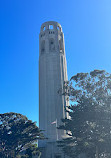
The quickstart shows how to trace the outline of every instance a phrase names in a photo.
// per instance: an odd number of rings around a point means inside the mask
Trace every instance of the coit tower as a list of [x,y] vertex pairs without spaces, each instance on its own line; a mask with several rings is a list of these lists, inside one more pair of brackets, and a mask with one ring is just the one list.
[[48,138],[47,140],[42,142],[39,146],[45,146],[44,142],[53,142],[62,139],[63,136],[64,138],[64,134],[65,134],[63,130],[57,130],[57,128],[56,127],[61,125],[62,124],[61,119],[66,117],[65,107],[68,106],[68,101],[67,101],[65,96],[59,93],[58,92],[58,91],[63,89],[64,84],[65,83],[63,82],[68,80],[67,75],[67,68],[65,52],[64,39],[64,34],[63,34],[61,25],[59,23],[52,21],[42,23],[39,38],[39,128],[44,131],[44,136]]

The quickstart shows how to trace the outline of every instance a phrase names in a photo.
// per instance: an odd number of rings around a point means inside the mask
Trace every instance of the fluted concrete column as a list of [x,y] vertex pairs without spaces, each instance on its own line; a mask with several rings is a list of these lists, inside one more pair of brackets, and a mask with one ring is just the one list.
[[[57,130],[56,127],[57,126],[61,125],[61,119],[66,117],[65,107],[68,106],[68,102],[66,100],[65,96],[58,94],[58,90],[63,87],[64,81],[68,81],[67,74],[67,69],[65,52],[64,43],[64,36],[63,34],[61,25],[58,23],[53,21],[49,21],[42,24],[40,33],[39,38],[39,128],[44,131],[44,135],[49,139],[45,142],[55,142],[58,138],[60,141],[64,135],[65,134],[63,130]],[[39,146],[44,146],[44,141],[39,144]],[[52,124],[51,123],[55,121],[57,122]]]

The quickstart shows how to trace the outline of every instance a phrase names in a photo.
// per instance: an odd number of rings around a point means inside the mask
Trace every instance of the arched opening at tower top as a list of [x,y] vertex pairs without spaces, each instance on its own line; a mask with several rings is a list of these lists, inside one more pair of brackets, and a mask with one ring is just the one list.
[[49,29],[54,29],[53,25],[49,25]]
[[46,28],[46,27],[44,25],[43,30],[44,32]]

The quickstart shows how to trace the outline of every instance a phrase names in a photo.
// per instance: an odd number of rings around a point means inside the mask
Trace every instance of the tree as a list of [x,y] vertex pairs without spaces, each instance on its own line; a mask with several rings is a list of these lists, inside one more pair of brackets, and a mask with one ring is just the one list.
[[71,78],[69,82],[65,84],[64,89],[64,95],[68,95],[71,101],[71,105],[68,109],[67,112],[69,113],[70,119],[62,119],[64,125],[60,126],[59,128],[70,132],[68,132],[69,137],[61,141],[60,140],[58,145],[63,148],[63,151],[69,156],[75,158],[82,154],[84,154],[89,158],[100,158],[104,157],[111,158],[111,104],[111,74],[108,73],[103,70],[95,70],[89,73],[79,73]]
[[30,147],[26,149],[25,154],[26,155],[30,158],[31,158],[36,155],[39,155],[37,156],[41,155],[41,153],[38,149],[37,144],[32,144],[29,146]]
[[44,138],[43,135],[39,129],[36,125],[36,122],[33,122],[30,120],[25,116],[21,114],[17,113],[9,112],[11,113],[8,113],[0,114],[0,157],[3,158],[9,157],[10,158],[16,158],[19,153],[29,148],[30,144],[36,143],[38,139],[42,139]]

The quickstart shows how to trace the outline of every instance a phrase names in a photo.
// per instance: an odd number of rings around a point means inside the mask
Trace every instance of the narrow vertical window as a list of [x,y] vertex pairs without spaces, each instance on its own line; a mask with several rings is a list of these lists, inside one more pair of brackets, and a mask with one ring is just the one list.
[[45,50],[45,40],[43,40],[41,44],[41,54],[44,54]]
[[63,47],[62,40],[59,40],[59,48],[60,52],[63,52]]
[[55,50],[55,46],[54,39],[52,37],[49,41],[49,49],[50,51],[54,51]]

